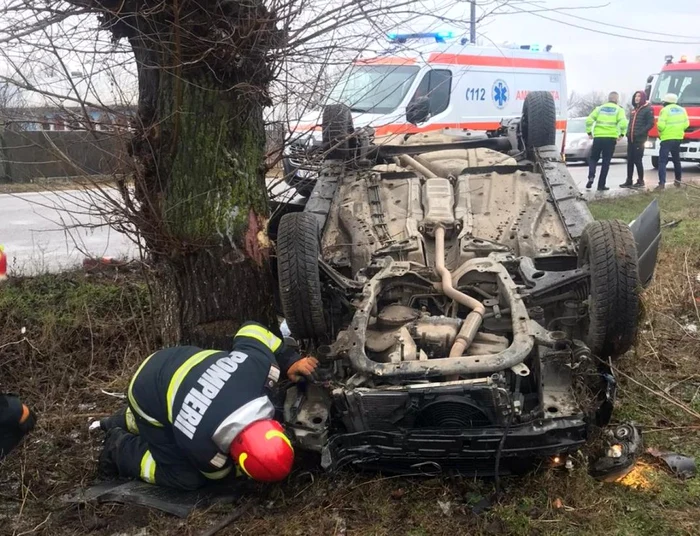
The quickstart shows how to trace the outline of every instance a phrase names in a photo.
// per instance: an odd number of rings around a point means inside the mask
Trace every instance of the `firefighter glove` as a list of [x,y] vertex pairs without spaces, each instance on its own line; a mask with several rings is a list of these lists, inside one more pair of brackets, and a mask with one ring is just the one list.
[[310,376],[316,369],[318,365],[318,360],[313,357],[304,357],[290,366],[287,373],[290,380],[296,383],[300,380],[302,376]]

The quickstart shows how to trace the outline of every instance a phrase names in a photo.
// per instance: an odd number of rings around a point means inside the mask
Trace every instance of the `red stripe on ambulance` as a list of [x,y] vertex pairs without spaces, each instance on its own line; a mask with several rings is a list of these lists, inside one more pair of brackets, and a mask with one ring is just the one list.
[[561,60],[554,60],[530,58],[507,57],[501,56],[484,56],[457,54],[438,53],[432,53],[429,57],[427,64],[436,64],[459,65],[511,68],[515,69],[522,68],[554,70],[565,70],[565,63]]

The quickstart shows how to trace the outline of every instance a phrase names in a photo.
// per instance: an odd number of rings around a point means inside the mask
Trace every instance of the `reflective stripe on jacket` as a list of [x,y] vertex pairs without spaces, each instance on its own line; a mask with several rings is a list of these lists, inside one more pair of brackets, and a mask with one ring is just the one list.
[[586,131],[589,135],[592,134],[594,138],[617,138],[625,134],[628,123],[623,108],[615,103],[609,102],[594,109],[587,118],[586,123]]
[[[235,335],[232,351],[203,350],[192,346],[173,347],[156,352],[139,367],[129,387],[129,406],[132,411],[153,427],[164,429],[165,435],[197,469],[210,479],[222,478],[231,468],[232,463],[228,453],[228,445],[222,446],[213,438],[224,422],[228,429],[240,430],[253,418],[273,418],[274,407],[266,395],[278,380],[300,356],[294,349],[286,346],[283,340],[259,324],[250,322],[243,325]],[[149,459],[144,457],[141,477],[147,481],[155,470]],[[256,400],[258,412],[240,411]],[[259,404],[268,401],[267,406]]]
[[670,104],[661,109],[659,116],[657,126],[659,133],[660,141],[673,140],[683,140],[685,131],[689,126],[689,119],[686,110],[682,107],[676,104]]

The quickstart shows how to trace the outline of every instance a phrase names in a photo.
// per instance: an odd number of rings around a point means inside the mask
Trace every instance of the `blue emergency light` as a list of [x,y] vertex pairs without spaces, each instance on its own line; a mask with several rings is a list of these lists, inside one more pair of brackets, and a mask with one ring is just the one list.
[[441,31],[439,32],[407,33],[406,34],[392,33],[388,34],[387,36],[390,41],[394,41],[400,43],[404,43],[410,39],[433,39],[439,43],[444,43],[445,39],[449,39],[453,38],[453,31]]
[[[534,52],[540,52],[541,48],[539,44],[533,44],[531,45],[522,45],[521,44],[520,49],[524,50],[528,50]],[[551,51],[553,47],[552,45],[546,45],[544,50],[547,52]]]

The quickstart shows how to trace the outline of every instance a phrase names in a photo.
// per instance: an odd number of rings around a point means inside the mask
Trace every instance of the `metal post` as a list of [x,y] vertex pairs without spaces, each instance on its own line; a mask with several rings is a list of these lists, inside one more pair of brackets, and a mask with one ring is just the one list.
[[470,9],[471,9],[470,20],[470,41],[472,44],[476,44],[476,0],[471,0],[471,4]]

